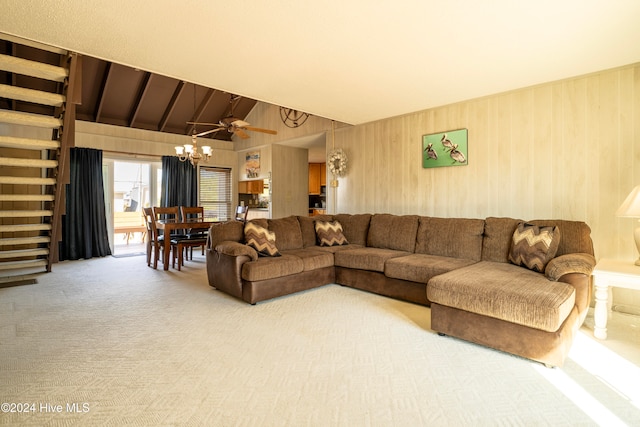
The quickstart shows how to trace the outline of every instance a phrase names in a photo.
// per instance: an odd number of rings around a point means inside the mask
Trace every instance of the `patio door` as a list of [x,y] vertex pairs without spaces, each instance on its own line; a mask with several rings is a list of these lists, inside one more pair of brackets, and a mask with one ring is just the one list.
[[103,170],[105,193],[105,201],[112,254],[117,255],[132,251],[144,251],[144,225],[141,208],[159,205],[161,175],[162,171],[161,162],[136,159],[132,160],[103,157]]

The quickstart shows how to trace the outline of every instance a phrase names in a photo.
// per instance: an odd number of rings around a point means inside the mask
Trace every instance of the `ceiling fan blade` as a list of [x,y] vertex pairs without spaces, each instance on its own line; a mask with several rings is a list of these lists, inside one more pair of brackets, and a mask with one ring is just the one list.
[[191,125],[195,125],[212,126],[219,126],[219,123],[214,123],[196,122],[186,122],[187,124]]
[[255,131],[269,134],[273,135],[277,135],[277,131],[268,129],[258,128],[250,126],[247,126],[242,128],[251,131]]
[[238,128],[235,128],[234,127],[233,132],[241,138],[243,139],[247,139],[251,137],[242,129]]
[[193,136],[200,137],[222,130],[224,128],[218,127],[220,128],[213,129],[196,134]]

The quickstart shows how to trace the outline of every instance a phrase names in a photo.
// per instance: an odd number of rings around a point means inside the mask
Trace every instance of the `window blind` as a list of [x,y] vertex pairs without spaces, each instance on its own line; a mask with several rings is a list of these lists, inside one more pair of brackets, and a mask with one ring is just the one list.
[[232,218],[231,169],[201,166],[200,168],[200,178],[199,193],[200,204],[204,209],[204,216],[208,219],[216,219],[220,221],[226,221]]

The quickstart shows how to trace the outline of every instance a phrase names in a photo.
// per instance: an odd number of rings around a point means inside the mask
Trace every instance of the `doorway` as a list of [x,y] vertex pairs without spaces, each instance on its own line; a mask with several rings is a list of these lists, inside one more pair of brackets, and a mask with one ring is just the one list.
[[146,230],[142,213],[142,207],[158,206],[160,197],[161,163],[156,161],[130,160],[111,158],[103,158],[103,169],[105,192],[105,201],[107,216],[111,250],[114,257],[125,256],[141,255],[146,253]]

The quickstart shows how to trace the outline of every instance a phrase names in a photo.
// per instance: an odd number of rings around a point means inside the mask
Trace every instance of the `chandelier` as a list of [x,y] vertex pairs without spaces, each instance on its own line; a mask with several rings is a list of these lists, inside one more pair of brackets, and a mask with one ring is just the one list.
[[198,151],[197,142],[197,138],[198,134],[196,130],[196,86],[194,83],[193,88],[193,93],[194,97],[193,99],[194,115],[193,122],[192,143],[181,146],[175,146],[176,153],[180,161],[184,162],[188,159],[193,166],[197,166],[198,162],[203,159],[206,161],[210,158],[212,153],[210,146],[202,146],[202,154]]
[[176,153],[180,161],[183,162],[189,160],[193,166],[197,166],[198,162],[203,159],[206,161],[210,159],[212,153],[210,146],[201,146],[202,152],[201,154],[198,150],[197,143],[197,139],[194,133],[192,139],[192,144],[184,144],[184,146],[175,146]]

